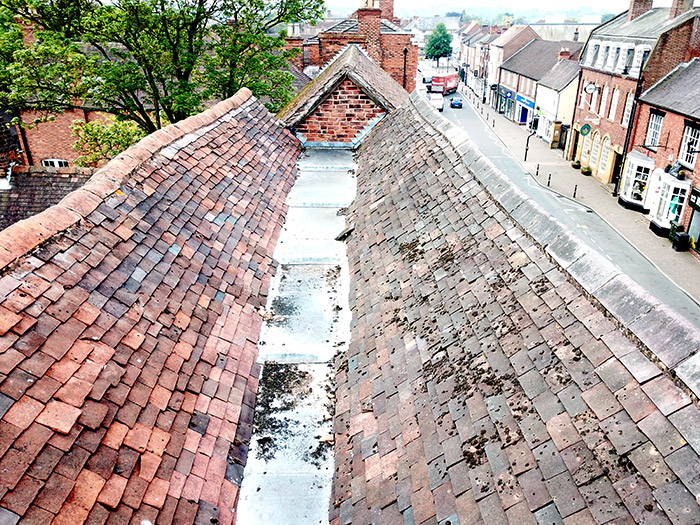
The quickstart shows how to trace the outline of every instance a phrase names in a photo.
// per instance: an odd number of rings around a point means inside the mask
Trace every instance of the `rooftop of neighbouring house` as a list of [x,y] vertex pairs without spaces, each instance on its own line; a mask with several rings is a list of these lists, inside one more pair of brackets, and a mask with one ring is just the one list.
[[40,214],[0,231],[0,471],[0,522],[67,523],[118,521],[143,523],[202,522],[231,523],[246,457],[258,377],[256,341],[262,321],[255,309],[263,304],[276,265],[271,256],[285,215],[284,201],[295,175],[298,143],[246,89],[201,114],[154,133],[110,162],[83,186]]
[[357,44],[350,44],[338,53],[321,71],[314,79],[305,86],[297,96],[293,99],[277,114],[277,118],[286,126],[293,127],[312,113],[323,100],[345,79],[349,79],[359,87],[376,103],[385,110],[392,110],[401,105],[409,94],[386,72],[373,61],[369,57],[365,51]]
[[571,84],[578,76],[581,69],[580,64],[576,60],[561,59],[539,80],[538,84],[556,91],[561,91]]
[[459,31],[461,24],[459,16],[433,16],[431,17],[417,17],[405,24],[404,29],[409,31],[413,30],[424,31],[433,31],[439,23],[443,23],[448,31]]
[[529,26],[523,25],[513,25],[505,31],[499,35],[490,44],[497,47],[504,47],[514,39],[520,35],[520,33],[528,29]]
[[691,9],[669,21],[670,8],[664,7],[655,7],[631,21],[627,21],[627,10],[592,31],[590,36],[590,40],[612,39],[618,41],[634,43],[654,42],[660,35],[693,18],[700,13],[700,7]]
[[513,55],[500,66],[504,70],[513,72],[534,80],[539,80],[545,76],[560,60],[560,51],[565,48],[570,54],[571,60],[577,60],[580,52],[584,44],[582,42],[564,41],[533,40]]
[[[357,18],[348,18],[320,32],[324,33],[357,33],[359,28],[359,23]],[[382,19],[380,25],[380,30],[381,34],[408,34],[409,32],[404,30],[389,20]]]
[[[462,523],[553,523],[579,525],[610,523],[699,523],[700,409],[685,385],[699,386],[688,370],[675,376],[656,364],[657,358],[668,364],[692,355],[700,343],[689,324],[659,305],[650,308],[644,293],[521,192],[482,155],[467,135],[433,111],[417,92],[389,117],[365,141],[358,156],[358,195],[348,214],[354,229],[347,240],[351,279],[352,337],[347,354],[336,359],[336,481],[332,523]],[[687,343],[670,351],[667,341],[676,331]],[[628,332],[649,344],[642,347]]]
[[641,95],[640,100],[654,106],[696,119],[700,119],[700,59],[696,58],[689,62],[680,64],[667,75]]
[[0,189],[0,231],[10,225],[39,213],[56,204],[69,193],[79,188],[88,181],[94,170],[84,169],[66,169],[34,168],[17,170],[15,167],[11,176],[8,189]]

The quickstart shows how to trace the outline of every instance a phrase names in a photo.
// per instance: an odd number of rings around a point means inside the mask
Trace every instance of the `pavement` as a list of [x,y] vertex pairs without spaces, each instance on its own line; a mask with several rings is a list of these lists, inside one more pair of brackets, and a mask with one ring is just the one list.
[[696,278],[700,263],[692,254],[675,252],[667,239],[657,237],[648,228],[649,221],[644,215],[622,208],[612,194],[612,186],[605,185],[593,178],[584,176],[572,168],[559,150],[553,150],[543,141],[534,135],[530,140],[527,161],[523,161],[528,133],[525,129],[507,120],[487,105],[482,105],[468,89],[461,85],[460,90],[465,103],[463,109],[451,109],[447,103],[443,115],[466,130],[490,160],[512,179],[522,190],[589,244],[660,300],[683,315],[692,322],[700,321],[700,283]]

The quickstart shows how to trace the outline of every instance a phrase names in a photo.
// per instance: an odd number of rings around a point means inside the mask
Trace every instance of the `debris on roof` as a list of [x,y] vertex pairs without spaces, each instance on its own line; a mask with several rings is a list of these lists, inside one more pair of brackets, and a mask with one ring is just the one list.
[[[363,144],[358,161],[358,196],[348,213],[356,228],[348,240],[351,280],[352,337],[347,354],[337,358],[336,477],[332,523],[565,523],[700,523],[697,480],[700,473],[697,403],[649,358],[649,348],[639,348],[569,275],[607,275],[594,259],[559,231],[560,226],[548,220],[481,156],[467,136],[428,108],[415,92],[410,102],[390,114]],[[545,251],[512,220],[509,210],[540,237],[554,238]],[[619,288],[611,311],[617,316],[631,292]],[[585,268],[571,262],[574,257],[584,258]],[[550,254],[569,268],[565,270],[550,258]]]
[[250,433],[259,372],[256,344],[262,320],[256,309],[263,305],[275,267],[272,255],[285,213],[284,200],[294,180],[298,143],[246,89],[204,113],[163,129],[116,157],[80,188],[47,210],[0,232],[0,346],[0,523],[15,523],[21,516],[28,522],[80,523],[105,521],[167,523],[217,522],[230,524],[233,520]]

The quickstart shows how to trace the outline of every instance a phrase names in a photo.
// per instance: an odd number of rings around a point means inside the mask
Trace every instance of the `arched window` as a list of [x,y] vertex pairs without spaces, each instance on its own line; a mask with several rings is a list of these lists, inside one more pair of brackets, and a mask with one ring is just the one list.
[[583,144],[581,158],[581,164],[586,163],[590,151],[591,135],[589,134],[585,136],[585,138]]
[[600,151],[600,134],[597,132],[594,138],[591,150],[591,156],[589,166],[593,167],[597,166],[598,162],[598,155]]
[[611,142],[609,137],[606,137],[603,142],[601,150],[600,160],[599,167],[599,172],[603,173],[607,173],[607,166],[609,158],[610,144]]

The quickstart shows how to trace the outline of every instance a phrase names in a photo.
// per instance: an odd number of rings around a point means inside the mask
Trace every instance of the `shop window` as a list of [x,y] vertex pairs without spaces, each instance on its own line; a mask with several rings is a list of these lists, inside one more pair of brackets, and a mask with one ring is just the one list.
[[700,128],[694,125],[686,124],[681,144],[681,148],[679,156],[679,161],[689,169],[693,169],[694,166],[697,159],[697,154],[700,147]]
[[599,171],[603,173],[607,173],[607,166],[609,157],[610,147],[611,142],[609,137],[606,137],[602,144],[600,159],[599,166]]
[[662,186],[660,199],[656,215],[656,219],[658,219],[662,226],[669,227],[671,222],[679,222],[682,214],[684,204],[686,199],[687,191],[687,187],[673,186],[665,181]]
[[660,143],[660,138],[663,121],[663,114],[653,111],[650,114],[649,124],[645,144],[646,147],[655,151]]
[[623,192],[626,197],[631,200],[639,203],[643,202],[646,189],[649,177],[651,171],[651,167],[641,165],[630,162],[628,162],[628,167],[624,183]]
[[615,89],[613,92],[610,108],[608,115],[608,119],[615,122],[616,113],[619,100],[619,90]]
[[632,107],[634,100],[633,94],[630,91],[627,95],[621,124],[624,128],[628,126],[631,116]]
[[598,165],[598,156],[600,149],[600,134],[596,133],[595,137],[594,137],[591,151],[590,166],[594,167]]

